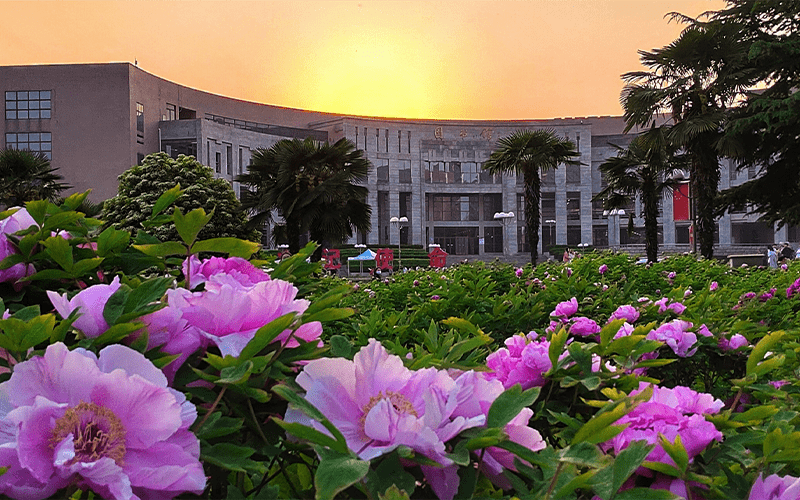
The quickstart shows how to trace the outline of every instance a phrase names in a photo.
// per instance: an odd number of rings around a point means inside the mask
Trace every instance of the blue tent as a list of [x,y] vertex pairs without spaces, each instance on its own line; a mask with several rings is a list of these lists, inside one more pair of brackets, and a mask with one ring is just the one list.
[[[359,261],[359,273],[363,273],[362,264],[363,266],[363,261],[374,260],[376,255],[376,253],[370,249],[366,249],[363,253],[355,257],[348,257],[348,261],[352,260]],[[349,272],[349,264],[348,266],[348,274]]]

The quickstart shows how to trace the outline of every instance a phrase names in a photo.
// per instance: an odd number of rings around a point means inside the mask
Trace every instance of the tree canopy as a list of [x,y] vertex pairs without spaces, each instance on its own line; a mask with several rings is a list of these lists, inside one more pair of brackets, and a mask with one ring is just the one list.
[[535,265],[538,259],[539,229],[540,224],[541,172],[554,169],[561,163],[576,165],[581,163],[574,159],[579,156],[574,143],[569,140],[558,137],[553,130],[519,130],[499,140],[496,148],[492,153],[489,160],[483,164],[483,169],[493,173],[515,173],[523,176],[524,190],[526,231],[531,253],[531,263]]
[[0,152],[0,205],[10,206],[22,206],[28,201],[43,199],[53,202],[57,202],[61,192],[72,187],[62,182],[63,177],[56,173],[58,169],[51,166],[50,160],[42,153],[25,150],[5,149]]
[[309,138],[304,140],[297,139],[280,141],[268,149],[260,148],[253,153],[247,173],[240,175],[237,180],[247,186],[248,191],[244,192],[242,198],[244,208],[252,214],[251,225],[260,225],[266,222],[274,223],[272,215],[274,210],[285,222],[285,236],[292,254],[300,250],[300,234],[309,232],[312,240],[322,243],[337,243],[354,234],[354,230],[369,232],[371,225],[370,219],[372,210],[367,201],[368,189],[361,184],[365,183],[371,166],[369,162],[350,140],[342,139],[333,144],[321,143]]
[[[234,237],[256,241],[260,239],[259,232],[247,227],[247,218],[230,184],[226,180],[214,178],[212,170],[198,162],[193,156],[180,155],[176,160],[163,153],[154,153],[145,157],[141,165],[134,166],[119,176],[118,195],[105,202],[101,217],[107,224],[119,229],[135,231],[143,228],[142,224],[151,214],[153,206],[163,193],[179,184],[184,193],[173,203],[175,207],[181,208],[184,213],[200,207],[213,214],[211,219],[198,236],[203,239],[219,237]],[[174,225],[170,223],[162,226],[148,228],[147,232],[162,240],[178,238]]]

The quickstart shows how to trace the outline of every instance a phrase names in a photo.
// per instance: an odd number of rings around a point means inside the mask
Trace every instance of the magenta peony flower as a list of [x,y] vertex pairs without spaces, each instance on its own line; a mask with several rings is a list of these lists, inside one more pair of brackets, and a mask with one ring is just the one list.
[[713,335],[704,323],[697,329],[696,333],[699,335],[706,337],[712,337]]
[[748,340],[740,334],[734,334],[730,339],[724,338],[726,337],[721,337],[718,344],[719,348],[724,351],[730,351],[738,349],[741,347],[748,346],[749,344]]
[[800,498],[800,478],[789,476],[781,477],[775,474],[773,474],[764,479],[759,475],[752,487],[748,500],[795,500]]
[[245,286],[251,286],[262,281],[270,281],[269,275],[262,270],[256,267],[245,259],[238,257],[223,258],[217,257],[212,257],[201,261],[196,255],[192,255],[190,258],[185,260],[182,266],[183,275],[188,278],[187,279],[192,289],[205,282],[213,275],[220,274],[225,274],[231,277],[238,282]]
[[629,336],[633,333],[634,327],[630,323],[624,322],[620,327],[617,332],[612,339],[617,339],[625,336]]
[[608,267],[606,264],[602,264],[599,268],[598,270],[599,274],[603,275],[604,273],[608,271]]
[[[0,261],[13,254],[17,254],[19,250],[8,240],[7,235],[26,229],[37,224],[24,208],[18,208],[13,214],[0,221]],[[7,269],[0,270],[0,282],[10,282],[15,283],[20,279],[33,274],[35,270],[32,265],[27,265],[23,263],[19,263]],[[10,210],[18,207],[12,207]]]
[[569,317],[576,313],[578,309],[578,303],[576,297],[572,297],[569,301],[560,302],[550,314],[551,317],[558,317],[564,319]]
[[[611,449],[618,453],[626,448],[632,441],[643,440],[656,446],[648,456],[647,460],[660,462],[675,466],[674,462],[659,443],[658,434],[662,434],[672,442],[679,435],[691,461],[713,441],[721,441],[723,436],[703,415],[717,413],[723,406],[723,402],[708,394],[696,392],[686,387],[678,386],[672,389],[653,386],[653,393],[649,401],[639,404],[633,411],[619,419],[615,424],[620,425],[629,424],[627,428],[601,446],[607,451]],[[640,394],[649,384],[641,382],[638,389],[631,392],[632,395]],[[640,473],[650,474],[647,470],[640,468]]]
[[629,305],[621,305],[612,313],[609,319],[609,322],[618,319],[625,319],[628,323],[633,323],[639,319],[640,315],[639,311],[633,306]]
[[[305,398],[325,415],[345,436],[349,448],[364,460],[369,460],[390,452],[402,444],[438,463],[443,467],[422,467],[423,473],[439,499],[451,500],[457,491],[459,482],[456,466],[446,453],[445,443],[464,430],[484,425],[488,408],[493,400],[503,391],[500,383],[479,377],[473,372],[465,372],[454,379],[446,371],[429,368],[413,371],[406,368],[399,357],[388,353],[378,341],[373,339],[355,355],[353,361],[343,358],[326,358],[309,361],[295,381],[306,391]],[[324,430],[321,424],[310,419],[297,410],[289,408],[285,419],[289,422],[299,422]]]
[[103,316],[103,311],[108,300],[121,286],[118,275],[109,285],[100,284],[89,287],[79,292],[69,300],[67,292],[61,295],[53,291],[47,291],[47,295],[58,313],[65,319],[75,310],[79,309],[80,316],[72,325],[89,338],[96,338],[106,331],[109,327]]
[[681,315],[685,311],[686,307],[682,303],[678,302],[670,302],[670,298],[665,297],[655,302],[655,304],[659,307],[658,311],[661,315],[667,311],[672,311],[676,313],[674,314]]
[[441,299],[442,298],[438,295],[434,295],[432,296],[431,297],[431,301],[437,301]]
[[718,284],[716,281],[712,281],[710,284],[709,289],[710,291],[714,291],[717,290],[719,285]]
[[788,265],[784,263],[780,266],[783,271],[787,271],[788,269]]
[[789,384],[789,382],[785,380],[779,380],[775,381],[771,381],[768,383],[774,387],[774,388],[779,389],[785,385]]
[[585,317],[577,317],[572,319],[572,323],[570,327],[570,334],[585,336],[594,335],[600,333],[601,329],[599,325],[595,321]]
[[696,351],[696,349],[690,349],[696,344],[697,340],[696,334],[687,330],[693,326],[691,322],[676,319],[668,323],[663,324],[655,330],[651,331],[647,336],[647,340],[656,340],[664,342],[667,345],[680,357],[691,357]]
[[523,269],[521,268],[516,268],[515,270],[515,274],[518,278],[522,276],[523,274]]
[[205,486],[205,475],[199,460],[200,449],[198,439],[188,430],[196,417],[196,409],[182,394],[169,388],[163,373],[141,354],[125,346],[115,345],[104,348],[98,357],[80,348],[70,352],[63,343],[49,345],[44,355],[18,364],[9,380],[0,385],[0,463],[9,467],[8,472],[0,477],[0,493],[16,499],[48,498],[60,489],[74,484],[82,488],[89,488],[104,498],[123,500],[142,498],[172,498],[185,492],[201,494]]
[[506,348],[501,348],[487,357],[486,364],[492,371],[488,374],[489,378],[495,378],[501,381],[504,387],[508,388],[518,383],[525,389],[536,386],[543,386],[545,382],[544,374],[552,368],[548,353],[550,343],[544,337],[537,339],[536,332],[530,332],[527,336],[515,335],[505,340]]

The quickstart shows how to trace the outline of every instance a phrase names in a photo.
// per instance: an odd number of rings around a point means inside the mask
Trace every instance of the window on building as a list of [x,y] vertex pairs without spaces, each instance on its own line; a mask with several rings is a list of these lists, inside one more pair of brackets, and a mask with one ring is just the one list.
[[581,211],[581,207],[580,192],[567,192],[567,220],[580,220]]
[[166,117],[167,121],[172,121],[176,120],[177,112],[177,110],[176,105],[167,103],[166,106]]
[[566,182],[569,184],[581,184],[581,172],[580,165],[574,165],[566,164]]
[[[556,174],[556,170],[551,169],[549,170],[545,170],[540,173],[540,181],[542,186],[555,186],[556,182],[555,181]],[[521,174],[518,178],[522,178]],[[524,178],[523,181],[524,184]]]
[[378,221],[379,225],[378,229],[379,239],[378,243],[382,245],[389,244],[389,228],[390,224],[389,205],[389,191],[378,191],[377,201],[378,209]]
[[51,112],[52,102],[51,100],[52,92],[42,90],[38,91],[9,91],[5,92],[5,119],[47,119],[51,118]]
[[145,155],[142,153],[137,153],[137,165],[141,166],[143,162]]
[[434,241],[442,246],[440,247],[450,255],[474,255],[479,253],[479,240],[478,235],[479,231],[479,227],[434,227]]
[[215,170],[217,173],[221,173],[221,153],[216,151],[215,156]]
[[375,151],[380,151],[379,145],[380,135],[380,129],[376,128],[376,135],[375,133],[376,140],[375,147]]
[[407,134],[407,153],[409,153],[410,155],[411,141],[411,131],[408,131]]
[[773,243],[775,236],[773,225],[758,221],[757,222],[735,223],[731,223],[731,236],[733,244]]
[[367,149],[367,127],[364,127],[363,129],[364,147],[364,151],[368,150]]
[[[410,223],[412,219],[412,192],[399,192],[399,217],[407,217]],[[405,224],[400,227],[400,244],[410,244],[410,233],[409,224]]]
[[226,170],[228,175],[232,175],[233,173],[233,165],[232,146],[230,145],[226,145]]
[[402,131],[398,130],[398,153],[403,152],[401,151],[402,141]]
[[[522,225],[518,225],[517,230],[517,252],[522,253],[530,253],[530,245],[527,236],[526,226]],[[543,242],[543,249],[546,251],[548,247],[544,246]]]
[[479,221],[479,195],[475,194],[467,195],[455,195],[433,194],[426,194],[427,214],[428,220],[437,221]]
[[377,181],[387,183],[389,182],[389,168],[390,168],[388,159],[384,160],[377,160],[382,163],[377,166],[376,170],[377,176]]
[[556,220],[556,213],[555,192],[541,192],[541,214],[542,220]]
[[428,161],[426,159],[423,163],[425,170],[425,183],[461,184],[466,183],[475,184],[479,182],[479,164],[475,162],[446,161]]
[[388,153],[389,149],[389,129],[385,129],[385,152]]
[[410,160],[399,160],[399,167],[398,171],[399,175],[399,182],[408,184],[412,183],[411,168],[411,164]]
[[489,226],[484,227],[484,253],[503,253],[503,227]]
[[567,225],[567,245],[572,246],[576,246],[581,243],[584,243],[580,240],[582,239],[581,227],[578,225]]
[[581,136],[580,138],[580,133],[576,133],[576,138],[575,143],[576,151],[580,152],[580,142]]
[[136,102],[136,118],[137,138],[137,142],[143,143],[144,133],[144,109],[143,104]]
[[52,161],[52,137],[50,132],[37,132],[35,133],[6,133],[5,138],[6,147],[10,149],[23,150],[27,150],[40,153]]
[[609,243],[608,236],[608,225],[602,225],[598,224],[598,225],[593,226],[593,239],[592,244],[596,247],[608,247]]
[[503,212],[503,201],[501,193],[483,194],[483,207],[484,221],[490,221],[494,220],[494,214],[498,212]]
[[592,219],[604,219],[603,211],[604,213],[603,200],[592,200]]

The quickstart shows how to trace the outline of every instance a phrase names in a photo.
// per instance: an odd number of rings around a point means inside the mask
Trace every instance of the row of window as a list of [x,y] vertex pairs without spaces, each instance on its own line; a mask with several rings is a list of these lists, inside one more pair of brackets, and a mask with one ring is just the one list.
[[482,169],[482,162],[442,161],[431,161],[423,160],[423,165],[425,181],[427,183],[462,184],[499,184],[503,181],[501,174],[492,174]]
[[6,147],[10,149],[25,150],[29,150],[35,152],[39,152],[49,159],[52,159],[52,135],[48,132],[38,132],[36,133],[6,133],[5,138]]
[[[389,153],[390,149],[390,130],[376,128],[374,136],[369,132],[367,127],[363,127],[361,135],[359,127],[355,127],[355,144],[358,148],[363,142],[363,150],[367,151],[370,138],[374,138],[374,151],[379,152]],[[399,130],[397,132],[397,152],[410,154],[411,144],[411,131],[404,132]],[[380,140],[383,134],[383,141]]]
[[5,91],[5,119],[47,119],[51,118],[52,99],[52,92],[42,90],[38,91]]

